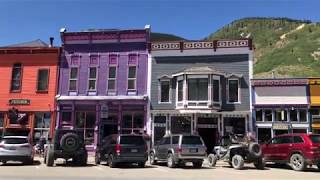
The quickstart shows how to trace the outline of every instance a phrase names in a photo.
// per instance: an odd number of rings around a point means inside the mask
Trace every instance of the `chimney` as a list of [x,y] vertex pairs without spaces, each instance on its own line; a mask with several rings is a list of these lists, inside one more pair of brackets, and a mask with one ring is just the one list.
[[49,47],[53,47],[53,42],[54,38],[52,37],[50,37],[50,42]]

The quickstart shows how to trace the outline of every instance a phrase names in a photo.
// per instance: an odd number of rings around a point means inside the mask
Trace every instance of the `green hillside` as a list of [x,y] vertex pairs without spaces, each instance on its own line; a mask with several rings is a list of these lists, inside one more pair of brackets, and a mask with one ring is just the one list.
[[244,38],[248,37],[252,38],[255,46],[255,54],[254,59],[255,63],[254,68],[254,77],[271,77],[271,71],[275,72],[276,77],[292,77],[315,76],[320,76],[320,24],[312,23],[310,21],[302,20],[296,20],[285,18],[245,18],[243,19],[237,20],[223,27],[219,30],[206,38],[207,40],[220,39],[225,39]]

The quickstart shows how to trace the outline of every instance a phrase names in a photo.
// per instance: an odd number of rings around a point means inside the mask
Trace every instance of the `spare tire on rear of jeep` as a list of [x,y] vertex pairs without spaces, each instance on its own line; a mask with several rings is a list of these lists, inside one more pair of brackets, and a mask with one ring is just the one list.
[[77,150],[81,147],[81,143],[82,141],[79,136],[75,133],[70,132],[65,134],[61,137],[60,143],[60,147],[65,151],[68,152],[72,152]]
[[262,155],[262,151],[259,144],[255,143],[250,143],[248,147],[248,150],[251,155],[256,158],[261,157]]

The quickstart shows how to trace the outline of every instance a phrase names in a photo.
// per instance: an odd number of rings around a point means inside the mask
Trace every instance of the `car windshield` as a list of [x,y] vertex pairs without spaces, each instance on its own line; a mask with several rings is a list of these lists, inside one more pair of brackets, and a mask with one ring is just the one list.
[[202,145],[202,142],[199,136],[183,136],[182,140],[182,144],[186,144],[197,145]]
[[6,144],[23,144],[28,143],[28,142],[27,138],[3,138],[1,143]]
[[137,145],[144,145],[145,143],[145,142],[142,136],[121,136],[120,143],[120,144]]
[[320,143],[320,135],[310,135],[310,138],[313,143]]

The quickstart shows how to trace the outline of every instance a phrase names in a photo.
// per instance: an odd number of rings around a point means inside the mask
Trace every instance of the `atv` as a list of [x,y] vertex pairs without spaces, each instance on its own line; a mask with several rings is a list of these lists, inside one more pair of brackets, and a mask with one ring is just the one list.
[[208,155],[208,160],[211,167],[215,166],[217,161],[220,160],[227,162],[234,168],[237,169],[243,169],[244,165],[244,163],[254,163],[254,166],[258,169],[264,169],[265,165],[264,159],[263,158],[262,151],[259,144],[255,143],[254,140],[247,137],[242,138],[242,137],[238,135],[231,134],[227,136],[223,136],[220,141],[220,145],[214,147],[214,153]]

